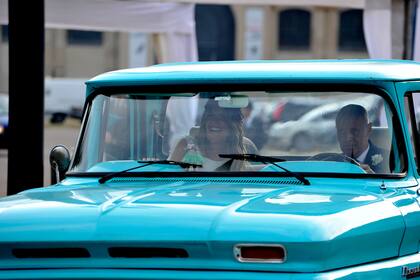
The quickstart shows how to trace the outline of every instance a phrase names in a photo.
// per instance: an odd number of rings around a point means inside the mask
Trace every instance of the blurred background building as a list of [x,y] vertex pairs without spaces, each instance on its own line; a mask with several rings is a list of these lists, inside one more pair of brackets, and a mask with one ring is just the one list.
[[[250,59],[315,59],[338,58],[368,58],[363,30],[363,11],[359,9],[352,9],[313,7],[299,8],[284,6],[262,6],[196,5],[195,9],[196,31],[199,61],[215,60]],[[153,34],[52,29],[46,29],[45,49],[45,75],[54,78],[89,78],[106,71],[130,67],[151,65],[162,61],[161,54],[155,50],[160,38]],[[8,27],[2,24],[0,36],[0,92],[8,92]],[[28,49],[32,46],[28,41]]]

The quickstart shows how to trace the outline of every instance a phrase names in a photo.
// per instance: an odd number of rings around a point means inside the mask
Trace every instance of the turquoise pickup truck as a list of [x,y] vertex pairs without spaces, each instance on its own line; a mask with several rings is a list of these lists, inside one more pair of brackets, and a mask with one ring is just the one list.
[[[54,147],[49,156],[55,179],[53,186],[32,189],[0,200],[0,279],[311,279],[407,279],[420,277],[420,229],[419,182],[420,64],[405,61],[343,60],[321,61],[249,61],[170,64],[105,73],[87,81],[87,93],[82,126],[74,156],[63,146]],[[306,99],[311,106],[290,109],[292,104],[304,104]]]

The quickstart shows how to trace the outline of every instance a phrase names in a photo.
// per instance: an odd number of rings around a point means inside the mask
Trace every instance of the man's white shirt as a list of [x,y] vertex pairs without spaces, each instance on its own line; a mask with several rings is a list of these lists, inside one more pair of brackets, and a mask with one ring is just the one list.
[[358,162],[364,163],[370,147],[370,144],[368,144],[368,146],[366,150],[359,155],[356,159]]

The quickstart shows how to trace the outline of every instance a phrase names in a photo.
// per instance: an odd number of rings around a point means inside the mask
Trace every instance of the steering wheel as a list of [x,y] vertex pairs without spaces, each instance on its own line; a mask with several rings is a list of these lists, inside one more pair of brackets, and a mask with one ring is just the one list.
[[328,161],[347,162],[351,163],[353,164],[361,168],[362,168],[359,162],[352,158],[343,154],[335,153],[320,153],[305,159],[308,160]]

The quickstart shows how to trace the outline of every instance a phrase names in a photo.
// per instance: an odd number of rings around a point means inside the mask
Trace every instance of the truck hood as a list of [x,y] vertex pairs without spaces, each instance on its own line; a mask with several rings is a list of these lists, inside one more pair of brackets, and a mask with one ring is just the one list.
[[[0,243],[11,251],[2,257],[10,257],[9,261],[0,265],[22,267],[36,265],[52,267],[55,262],[40,260],[19,260],[10,253],[14,248],[51,247],[85,247],[93,251],[114,246],[126,246],[184,248],[189,256],[187,260],[169,260],[158,262],[133,260],[121,262],[120,266],[186,268],[318,272],[397,256],[404,231],[404,221],[397,207],[384,197],[397,195],[397,191],[381,192],[378,187],[364,186],[362,182],[334,185],[314,183],[310,186],[255,182],[251,184],[242,181],[229,180],[212,182],[205,180],[172,180],[162,181],[141,178],[131,183],[110,183],[105,185],[64,183],[54,187],[31,190],[0,200]],[[245,243],[256,244],[282,244],[286,251],[286,260],[283,264],[240,263],[233,256],[233,245]],[[103,258],[95,262],[80,259],[74,262],[79,266],[107,266]]]

